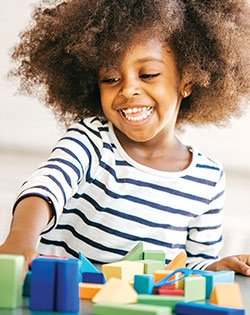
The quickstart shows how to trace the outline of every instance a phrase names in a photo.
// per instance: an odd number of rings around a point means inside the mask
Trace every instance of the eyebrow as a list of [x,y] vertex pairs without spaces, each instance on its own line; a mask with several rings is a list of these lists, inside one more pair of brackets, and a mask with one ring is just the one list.
[[152,61],[156,61],[161,63],[165,63],[164,62],[162,59],[154,58],[156,57],[152,57],[148,56],[150,57],[141,58],[135,61],[138,63],[142,63]]

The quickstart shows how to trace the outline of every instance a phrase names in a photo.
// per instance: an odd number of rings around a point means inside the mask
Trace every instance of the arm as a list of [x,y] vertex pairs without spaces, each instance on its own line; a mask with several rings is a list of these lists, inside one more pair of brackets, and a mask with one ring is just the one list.
[[25,271],[27,272],[30,265],[33,259],[37,256],[36,247],[39,237],[39,236],[46,226],[51,219],[52,215],[52,212],[48,203],[44,199],[35,196],[31,196],[23,199],[18,204],[15,210],[9,234],[4,244],[0,246],[0,254],[10,254],[23,255],[25,258]]

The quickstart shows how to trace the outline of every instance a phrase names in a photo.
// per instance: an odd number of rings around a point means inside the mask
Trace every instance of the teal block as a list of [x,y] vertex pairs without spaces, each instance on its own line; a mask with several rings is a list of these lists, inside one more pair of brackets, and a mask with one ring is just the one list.
[[206,299],[206,278],[202,276],[189,276],[184,279],[184,296],[186,300],[186,301],[190,302],[197,301],[202,301]]
[[154,274],[152,273],[156,270],[164,270],[165,268],[165,262],[156,260],[140,260],[137,262],[142,262],[144,265],[144,274]]
[[26,275],[25,280],[23,286],[23,296],[30,296],[30,292],[31,282],[32,271],[28,271]]
[[226,271],[210,272],[204,273],[204,275],[203,275],[206,279],[206,298],[209,299],[214,288],[215,284],[220,283],[234,283],[235,281],[235,273],[234,271],[224,270]]
[[164,251],[160,250],[144,250],[143,255],[143,260],[155,260],[164,262],[164,266],[165,264],[166,255]]
[[176,296],[158,295],[149,295],[139,294],[138,297],[137,303],[140,304],[146,304],[160,306],[167,306],[171,308],[174,312],[175,306],[176,304],[182,302],[186,302],[185,297],[181,296]]
[[100,273],[100,271],[85,257],[80,251],[79,253],[79,258],[81,263],[80,264],[80,273],[83,274],[85,272],[90,272],[94,273],[92,272]]
[[144,243],[140,242],[130,250],[121,260],[121,261],[126,260],[132,261],[141,260],[143,259],[143,244]]
[[172,311],[170,307],[154,306],[150,305],[134,304],[120,304],[102,303],[98,303],[93,305],[93,315],[147,315],[171,315]]
[[13,309],[18,307],[22,305],[22,285],[24,273],[24,263],[25,261],[24,256],[18,255],[8,255],[2,254],[0,257],[0,308],[6,308]]
[[134,280],[134,287],[135,291],[139,294],[153,294],[154,287],[154,283],[155,277],[152,275],[135,275]]

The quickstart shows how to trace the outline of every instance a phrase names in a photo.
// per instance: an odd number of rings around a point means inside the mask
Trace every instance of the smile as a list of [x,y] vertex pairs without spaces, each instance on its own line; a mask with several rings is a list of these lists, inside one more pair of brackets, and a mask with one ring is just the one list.
[[121,109],[122,114],[127,120],[132,121],[141,121],[146,119],[152,114],[153,108],[148,106],[142,106],[138,107],[135,107],[131,108]]

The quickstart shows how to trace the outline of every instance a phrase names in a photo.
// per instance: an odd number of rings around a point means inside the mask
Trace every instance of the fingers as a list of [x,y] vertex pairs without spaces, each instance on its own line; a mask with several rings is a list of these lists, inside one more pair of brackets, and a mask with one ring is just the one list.
[[242,274],[246,276],[250,276],[250,267],[247,262],[249,261],[245,258],[247,257],[241,257],[246,255],[239,255],[241,256],[230,257],[228,261],[228,265],[229,269],[233,270],[238,273]]

